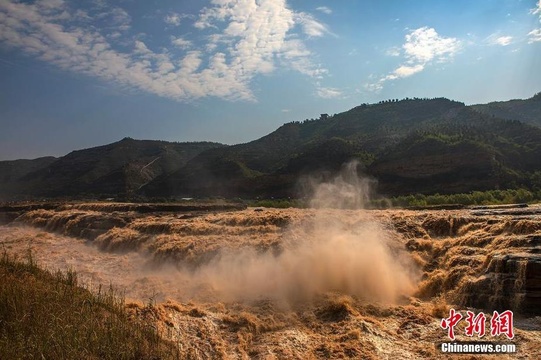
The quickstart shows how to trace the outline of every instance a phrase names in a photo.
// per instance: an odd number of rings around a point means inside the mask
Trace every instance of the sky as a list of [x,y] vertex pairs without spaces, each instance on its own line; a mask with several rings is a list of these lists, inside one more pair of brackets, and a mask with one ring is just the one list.
[[352,0],[317,1],[311,0],[77,0],[0,0],[0,160],[65,155],[71,151],[110,143],[126,137],[175,141],[213,141],[228,144],[244,143],[266,135],[286,122],[316,118],[322,113],[339,113],[361,104],[408,97],[444,97],[470,104],[530,97],[541,90],[541,0],[456,0],[452,1]]

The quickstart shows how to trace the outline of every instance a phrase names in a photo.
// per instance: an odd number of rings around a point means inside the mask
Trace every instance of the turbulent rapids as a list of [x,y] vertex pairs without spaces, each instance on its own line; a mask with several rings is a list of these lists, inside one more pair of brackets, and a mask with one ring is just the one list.
[[[458,309],[474,308],[486,312],[509,309],[516,311],[515,331],[523,358],[539,358],[541,339],[541,209],[535,206],[519,209],[506,209],[417,211],[395,210],[374,211],[331,209],[216,209],[208,208],[174,209],[148,209],[141,205],[97,203],[9,207],[3,208],[0,240],[6,251],[24,256],[29,250],[40,265],[53,269],[74,269],[89,288],[111,284],[126,296],[135,315],[156,318],[165,337],[177,341],[186,353],[195,358],[306,358],[307,354],[314,358],[342,357],[361,358],[392,357],[397,350],[407,359],[441,357],[434,345],[445,340],[446,333],[438,326],[450,307]],[[142,310],[148,301],[156,304],[153,314]]]

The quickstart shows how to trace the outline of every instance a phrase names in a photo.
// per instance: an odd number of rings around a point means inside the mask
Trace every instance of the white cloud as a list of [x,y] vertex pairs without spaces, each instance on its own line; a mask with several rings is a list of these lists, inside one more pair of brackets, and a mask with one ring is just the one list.
[[[113,7],[109,8],[106,3],[97,2],[96,6],[97,11],[92,15],[87,14],[89,13],[83,12],[84,13],[79,12],[79,16],[87,16],[86,20],[92,20],[92,18],[98,19],[103,21],[108,24],[108,27],[117,31],[124,32],[130,30],[132,20],[130,15],[123,9],[119,7]],[[50,17],[47,18],[48,21],[57,20]],[[44,14],[41,11],[40,14]]]
[[383,85],[385,81],[384,79],[380,79],[379,81],[371,83],[365,83],[363,87],[368,91],[371,92],[378,93],[383,89]]
[[400,49],[400,47],[392,47],[388,49],[387,48],[386,55],[396,57],[400,56],[401,52]]
[[322,98],[329,99],[337,98],[342,96],[342,92],[339,90],[335,88],[322,87],[318,87],[317,90],[317,95]]
[[165,23],[169,25],[178,26],[180,25],[180,17],[176,14],[169,14],[164,17],[164,19]]
[[541,41],[541,28],[537,28],[539,29],[535,29],[528,33],[529,38],[528,43],[538,42]]
[[182,16],[180,14],[174,13],[168,13],[164,18],[165,23],[169,25],[175,26],[179,26],[180,25]]
[[510,36],[500,36],[496,33],[491,35],[487,38],[487,40],[488,44],[492,45],[507,46],[511,44],[514,37]]
[[541,0],[538,0],[537,5],[536,3],[536,8],[532,9],[531,12],[531,13],[535,15],[535,14],[539,14],[540,21],[541,23]]
[[60,7],[63,7],[65,4],[64,0],[40,0],[35,3],[37,4],[43,8],[56,9]]
[[507,45],[511,44],[513,37],[509,36],[501,36],[503,37],[498,37],[496,40],[496,44],[503,46],[507,46]]
[[[529,36],[528,43],[532,43],[541,41],[541,28],[537,28],[529,32],[528,35]],[[538,0],[537,5],[536,3],[536,8],[532,9],[531,8],[531,13],[534,15],[538,14],[540,23],[541,23],[541,0]]]
[[[392,72],[373,83],[366,84],[365,89],[375,92],[378,92],[382,90],[385,82],[408,77],[420,72],[433,62],[437,62],[442,63],[450,60],[461,48],[461,42],[455,38],[447,38],[440,36],[433,28],[423,27],[412,31],[405,36],[405,43],[401,46],[404,53],[404,62]],[[398,49],[392,48],[386,53],[389,55],[399,54]]]
[[[328,31],[326,27],[318,22],[307,13],[296,13],[286,7],[286,0],[262,0],[257,3],[247,0],[213,0],[214,7],[204,8],[194,26],[201,29],[216,29],[216,33],[212,35],[208,50],[214,51],[220,43],[228,45],[229,54],[232,58],[231,65],[236,68],[237,74],[250,77],[258,73],[268,73],[274,70],[275,65],[274,58],[280,59],[282,64],[311,77],[319,78],[328,71],[313,63],[311,59],[312,55],[301,40],[288,34],[298,24],[302,26],[305,33],[310,36],[322,36],[324,32]],[[223,31],[219,30],[218,23],[227,23]]]
[[401,66],[396,69],[391,76],[395,76],[395,78],[403,78],[408,77],[424,70],[424,65],[422,64],[417,64],[412,66],[404,65]]
[[332,11],[329,7],[325,6],[320,6],[315,9],[323,13],[327,14],[331,14],[332,12]]
[[441,61],[445,61],[450,57],[454,56],[458,51],[460,47],[460,42],[455,38],[445,38],[438,35],[434,28],[423,27],[413,31],[405,36],[406,42],[402,47],[404,50],[409,64],[410,63],[417,63],[416,62],[425,64],[433,60]]
[[291,40],[287,40],[283,43],[281,51],[277,56],[281,59],[285,66],[287,66],[296,71],[316,79],[320,79],[328,73],[327,69],[321,67],[314,64],[311,59],[311,53],[299,39],[292,39]]
[[[62,0],[43,0],[31,3],[0,0],[0,44],[20,49],[28,54],[66,70],[117,82],[127,88],[133,88],[177,100],[186,101],[197,98],[211,96],[232,100],[256,100],[250,88],[252,79],[259,74],[268,74],[275,70],[277,65],[285,66],[308,76],[317,81],[327,74],[327,70],[313,61],[314,55],[309,51],[296,30],[298,24],[308,36],[321,36],[329,30],[308,14],[296,13],[288,8],[285,0],[212,0],[210,6],[201,11],[194,24],[197,29],[205,29],[208,42],[199,46],[207,51],[189,51],[178,58],[178,52],[170,52],[166,49],[158,50],[149,39],[142,37],[133,42],[124,32],[130,28],[131,18],[126,11],[118,7],[110,7],[105,1],[95,0],[95,7],[86,12],[66,7]],[[188,51],[192,46],[191,41],[180,36],[170,38],[171,45]],[[164,20],[172,25],[179,23],[183,15],[170,13]],[[123,45],[123,51],[114,48],[108,39]],[[107,28],[100,27],[95,19],[114,25]],[[333,96],[335,89],[323,90],[322,95]]]
[[326,25],[316,20],[312,15],[302,12],[296,14],[296,22],[300,24],[303,28],[304,33],[309,36],[314,37],[321,37],[326,34],[330,33]]
[[183,38],[184,37],[176,37],[172,36],[171,38],[171,42],[174,46],[182,49],[186,49],[191,47],[192,46],[192,42]]
[[131,16],[123,9],[119,7],[115,7],[111,9],[110,14],[111,17],[113,22],[118,26],[119,30],[120,30],[124,31],[129,29],[131,25]]

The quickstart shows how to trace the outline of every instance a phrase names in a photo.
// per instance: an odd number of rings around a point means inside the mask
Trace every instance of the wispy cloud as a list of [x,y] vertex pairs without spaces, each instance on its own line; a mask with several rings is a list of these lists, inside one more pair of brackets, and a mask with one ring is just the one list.
[[173,12],[166,15],[163,20],[164,20],[166,24],[173,26],[179,26],[181,23],[182,15],[177,13],[176,13]]
[[532,43],[541,41],[541,28],[537,29],[535,29],[528,33],[529,39],[528,38],[528,43]]
[[498,36],[500,35],[496,33],[489,36],[486,41],[491,45],[507,46],[512,43],[513,37],[511,36]]
[[[93,18],[103,21],[103,23],[110,24],[105,28],[111,29],[113,28],[117,31],[124,32],[131,29],[132,18],[125,10],[119,7],[108,7],[105,3],[97,2],[96,12],[91,16],[87,13],[83,12],[79,14],[86,14],[88,20],[93,20]],[[58,5],[48,13],[44,13],[50,15],[58,10],[63,8],[62,14],[69,15],[62,20],[68,20],[73,18],[70,13],[66,3],[65,4],[62,0],[63,6]],[[59,0],[44,0],[48,2],[56,2]],[[48,20],[60,20],[57,18],[50,18],[49,16]]]
[[338,98],[342,96],[344,94],[339,89],[326,87],[318,87],[317,90],[317,96],[321,98],[328,99]]
[[535,8],[531,10],[531,13],[535,15],[538,14],[541,22],[541,0],[538,0],[538,1]]
[[332,9],[328,8],[330,7],[324,6],[319,6],[321,7],[317,7],[316,10],[326,14],[330,14],[332,13]]
[[302,12],[297,13],[295,18],[296,22],[301,25],[305,34],[312,37],[321,37],[325,35],[330,33],[328,27],[324,24],[320,22],[310,14]]
[[[112,7],[102,0],[94,0],[95,8],[91,10],[74,9],[76,2],[67,6],[63,0],[42,0],[32,3],[0,0],[0,44],[20,49],[30,55],[52,64],[62,69],[116,82],[128,88],[133,88],[181,101],[211,96],[232,100],[256,100],[251,88],[251,80],[259,74],[270,74],[278,66],[283,66],[306,75],[317,81],[327,74],[328,70],[314,62],[314,56],[302,40],[303,36],[320,37],[330,32],[326,26],[307,13],[297,13],[288,8],[285,0],[261,0],[257,2],[241,0],[212,0],[209,7],[203,8],[195,19],[194,28],[203,30],[208,43],[198,44],[198,48],[207,50],[192,50],[192,42],[180,34],[169,39],[178,50],[170,51],[159,45],[154,47],[151,39],[144,36],[135,37],[125,35],[131,26],[131,16],[119,7]],[[187,16],[170,12],[163,20],[169,25],[176,26]],[[323,91],[324,95],[332,96],[332,91]]]
[[172,36],[171,39],[171,43],[176,47],[183,49],[187,49],[191,47],[192,46],[192,42],[189,40],[187,40],[182,37],[176,37]]
[[282,61],[283,65],[310,77],[316,79],[322,79],[328,72],[328,70],[314,63],[312,59],[312,53],[306,47],[303,42],[298,39],[287,39],[282,45],[280,52],[277,53],[277,57]]
[[365,85],[365,89],[376,92],[381,91],[385,82],[408,77],[413,75],[422,71],[433,62],[442,63],[450,60],[461,48],[461,42],[455,38],[448,38],[440,36],[433,28],[426,27],[422,27],[409,32],[405,37],[405,41],[401,48],[402,53],[396,54],[397,50],[388,55],[398,55],[403,54],[404,59],[403,63],[390,73],[382,77],[377,81]]
[[503,46],[507,46],[507,45],[511,44],[513,37],[511,36],[501,36],[503,37],[498,37],[496,40],[496,44]]
[[384,53],[389,56],[397,57],[401,55],[401,48],[396,46],[390,48]]
[[[532,43],[541,41],[541,28],[538,28],[533,30],[528,33],[528,43]],[[532,9],[531,12],[534,15],[538,15],[540,23],[541,23],[541,0],[538,0],[537,5],[536,3],[536,8]]]

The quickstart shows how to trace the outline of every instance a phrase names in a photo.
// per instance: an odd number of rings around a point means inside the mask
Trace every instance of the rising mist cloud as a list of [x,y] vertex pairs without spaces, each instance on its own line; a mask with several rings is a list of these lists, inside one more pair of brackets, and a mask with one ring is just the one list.
[[[289,245],[279,254],[258,252],[252,248],[222,252],[208,264],[201,267],[195,272],[195,279],[209,284],[226,298],[253,300],[263,298],[271,298],[289,301],[307,300],[318,294],[334,291],[372,301],[395,302],[400,296],[410,294],[415,288],[417,270],[406,251],[392,239],[379,223],[368,216],[362,221],[352,224],[342,223],[336,210],[350,209],[361,210],[369,201],[372,190],[373,180],[357,176],[358,163],[353,162],[345,166],[340,174],[327,181],[309,180],[311,194],[310,207],[317,209],[313,218],[306,222],[292,226],[285,233],[284,243]],[[288,240],[293,233],[298,235]]]

